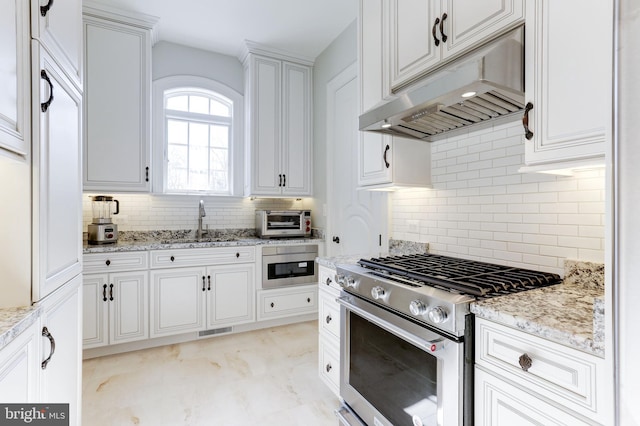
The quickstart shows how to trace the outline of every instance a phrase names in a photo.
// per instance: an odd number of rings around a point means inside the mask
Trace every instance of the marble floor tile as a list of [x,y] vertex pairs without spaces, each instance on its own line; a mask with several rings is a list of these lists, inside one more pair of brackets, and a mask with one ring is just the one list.
[[83,364],[83,426],[123,425],[264,426],[333,426],[338,423],[332,411],[340,405],[337,399],[318,377],[318,344],[317,321],[302,323],[206,339],[179,344],[86,360]]

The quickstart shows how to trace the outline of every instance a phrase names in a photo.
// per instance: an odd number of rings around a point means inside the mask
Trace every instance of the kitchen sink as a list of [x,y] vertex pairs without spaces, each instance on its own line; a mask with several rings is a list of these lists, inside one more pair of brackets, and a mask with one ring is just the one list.
[[166,239],[158,241],[162,244],[181,244],[198,243],[221,242],[231,242],[239,240],[235,237],[204,237],[200,239],[194,238],[188,238],[180,239],[182,238],[172,239]]

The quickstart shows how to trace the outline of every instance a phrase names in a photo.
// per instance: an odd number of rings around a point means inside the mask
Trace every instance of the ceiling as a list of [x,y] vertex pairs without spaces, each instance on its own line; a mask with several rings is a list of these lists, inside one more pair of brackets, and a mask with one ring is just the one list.
[[315,59],[357,16],[358,0],[99,0],[95,0],[91,3],[98,3],[126,10],[155,16],[160,19],[156,28],[158,40],[167,41],[234,56],[238,56],[242,49],[245,39]]

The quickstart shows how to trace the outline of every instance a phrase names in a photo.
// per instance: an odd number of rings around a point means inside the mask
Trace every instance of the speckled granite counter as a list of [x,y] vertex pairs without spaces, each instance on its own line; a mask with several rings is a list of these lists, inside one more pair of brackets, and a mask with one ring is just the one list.
[[562,284],[517,294],[509,295],[472,303],[471,310],[476,316],[500,323],[597,356],[604,357],[604,270],[603,265],[585,262],[565,261],[565,277]]
[[364,254],[329,257],[318,257],[316,260],[319,265],[335,269],[337,264],[354,264],[363,258],[369,258],[377,256],[398,255],[405,255],[419,253],[427,253],[429,247],[428,243],[420,243],[408,241],[391,239],[389,242],[389,253]]
[[7,308],[0,309],[0,349],[2,349],[36,321],[37,321],[41,314],[41,308],[37,306],[25,306],[27,307]]
[[210,230],[208,235],[199,241],[197,241],[192,230],[166,231],[120,231],[118,241],[114,244],[92,245],[85,243],[83,249],[83,254],[155,250],[164,249],[194,248],[245,246],[295,244],[324,242],[322,238],[291,238],[261,239],[256,237],[254,229],[227,229],[223,230]]

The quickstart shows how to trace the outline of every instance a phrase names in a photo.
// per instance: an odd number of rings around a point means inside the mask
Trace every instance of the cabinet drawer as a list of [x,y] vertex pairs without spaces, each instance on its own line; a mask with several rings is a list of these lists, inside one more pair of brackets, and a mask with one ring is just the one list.
[[336,270],[323,266],[319,266],[319,283],[324,286],[328,286],[337,290],[339,290],[342,288],[335,282],[335,278]]
[[319,299],[319,325],[320,333],[327,334],[328,337],[331,336],[339,340],[340,332],[340,305],[335,301],[336,297],[331,293],[325,291],[321,291]]
[[258,319],[276,318],[303,314],[317,312],[318,308],[317,295],[317,285],[304,286],[282,289],[263,290],[259,291],[259,298]]
[[340,366],[339,347],[331,343],[331,341],[321,336],[319,340],[319,376],[336,395],[339,396]]
[[172,249],[151,251],[151,268],[160,268],[227,264],[255,262],[255,247],[251,246],[242,246],[240,247],[224,247],[193,249]]
[[[576,411],[588,410],[590,416],[598,420],[601,419],[605,399],[604,360],[595,356],[584,353],[511,328],[477,318],[476,323],[476,363],[527,388],[551,400]],[[520,365],[520,359],[526,355],[532,363],[526,372]]]
[[145,250],[138,252],[125,252],[111,253],[89,254],[83,255],[83,273],[99,273],[121,271],[128,271],[146,269],[148,266],[148,254]]

